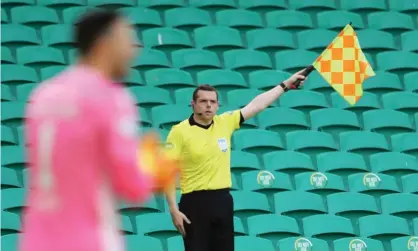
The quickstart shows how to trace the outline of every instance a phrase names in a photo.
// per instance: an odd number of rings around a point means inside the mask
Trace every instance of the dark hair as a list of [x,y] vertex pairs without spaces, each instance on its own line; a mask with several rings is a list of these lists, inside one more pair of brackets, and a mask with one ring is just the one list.
[[194,90],[193,95],[193,101],[196,101],[198,97],[198,91],[209,91],[214,92],[216,93],[216,97],[218,100],[218,94],[216,88],[215,88],[212,86],[205,84],[204,85],[200,85]]
[[94,46],[99,38],[105,34],[109,29],[109,28],[115,21],[121,17],[118,12],[109,10],[94,10],[86,13],[75,23],[75,29],[74,33],[76,46],[78,47],[80,55],[84,56],[90,53],[91,50]]

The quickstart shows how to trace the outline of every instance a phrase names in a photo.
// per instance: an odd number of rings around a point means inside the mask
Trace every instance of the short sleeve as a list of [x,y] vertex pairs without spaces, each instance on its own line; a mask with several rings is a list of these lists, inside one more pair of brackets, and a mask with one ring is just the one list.
[[240,126],[244,121],[243,117],[240,110],[234,110],[236,111],[232,111],[226,112],[220,115],[220,122],[221,120],[223,124],[229,128],[230,128],[231,132],[235,131],[235,130],[240,128]]
[[165,152],[170,159],[176,159],[176,160],[180,159],[183,145],[183,140],[180,132],[178,127],[174,126],[169,133],[164,147],[165,151]]

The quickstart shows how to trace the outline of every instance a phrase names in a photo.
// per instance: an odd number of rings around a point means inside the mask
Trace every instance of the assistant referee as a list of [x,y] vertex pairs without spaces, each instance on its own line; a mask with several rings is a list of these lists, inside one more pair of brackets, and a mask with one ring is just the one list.
[[233,199],[229,192],[231,185],[230,156],[230,142],[232,134],[241,124],[269,106],[294,84],[295,80],[305,80],[301,70],[288,79],[272,89],[257,96],[247,105],[243,109],[227,112],[221,115],[216,115],[219,106],[217,90],[209,85],[201,85],[194,91],[192,101],[193,114],[187,119],[172,127],[167,139],[165,146],[168,155],[172,158],[182,160],[182,168],[180,177],[181,199],[177,206],[175,188],[166,193],[174,225],[183,236],[185,251],[234,251]]

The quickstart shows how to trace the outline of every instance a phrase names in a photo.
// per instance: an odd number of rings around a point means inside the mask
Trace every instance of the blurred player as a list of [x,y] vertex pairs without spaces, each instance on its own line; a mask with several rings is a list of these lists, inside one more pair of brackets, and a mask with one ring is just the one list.
[[115,12],[109,11],[97,11],[86,14],[77,24],[75,30],[75,37],[80,56],[80,61],[61,74],[41,84],[33,93],[27,113],[27,139],[30,146],[28,152],[28,161],[30,165],[30,189],[28,193],[28,209],[24,216],[22,237],[20,245],[20,251],[118,251],[123,249],[123,240],[119,233],[118,219],[115,208],[117,198],[121,197],[131,202],[144,202],[152,191],[153,178],[138,169],[136,152],[138,144],[137,129],[137,110],[131,97],[122,86],[114,81],[123,77],[128,71],[131,59],[135,56],[134,33],[127,21]]

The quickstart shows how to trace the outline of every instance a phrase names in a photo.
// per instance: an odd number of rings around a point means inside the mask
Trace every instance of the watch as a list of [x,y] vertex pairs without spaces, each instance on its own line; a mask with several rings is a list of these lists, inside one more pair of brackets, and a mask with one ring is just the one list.
[[283,89],[284,91],[285,92],[286,92],[290,89],[283,83],[285,82],[281,82],[280,85]]

